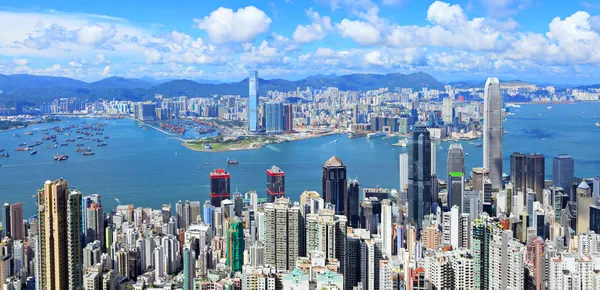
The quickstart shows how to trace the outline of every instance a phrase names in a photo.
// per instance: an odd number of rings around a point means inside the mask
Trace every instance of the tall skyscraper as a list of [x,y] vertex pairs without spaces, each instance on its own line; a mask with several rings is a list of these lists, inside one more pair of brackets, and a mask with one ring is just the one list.
[[211,204],[215,206],[220,206],[222,200],[229,199],[230,197],[230,174],[224,169],[215,169],[215,171],[210,173],[210,190]]
[[433,143],[431,143],[431,154],[430,152],[431,158],[431,168],[430,166],[431,171],[431,175],[433,176],[437,175],[436,168],[437,170],[437,148],[435,144]]
[[283,134],[285,129],[284,126],[284,115],[283,104],[279,102],[270,102],[265,104],[265,110],[266,134]]
[[284,131],[286,132],[290,132],[294,130],[294,118],[293,105],[291,104],[285,104],[283,108],[284,116]]
[[381,225],[382,251],[384,255],[392,256],[392,206],[390,200],[383,200],[381,205],[382,209]]
[[544,155],[540,154],[528,154],[526,157],[526,187],[532,189],[536,194],[536,200],[542,202],[543,198],[543,190],[545,186],[544,178],[545,176],[545,162]]
[[572,186],[574,175],[574,159],[570,155],[566,154],[561,154],[553,158],[553,163],[552,182],[553,186],[558,187],[563,187],[564,193],[570,197],[572,196]]
[[526,159],[525,154],[518,152],[513,152],[510,157],[510,180],[513,185],[513,189],[520,191],[524,194],[526,193]]
[[1,217],[2,221],[2,237],[9,237],[11,236],[10,229],[10,223],[11,225],[10,218],[10,205],[7,201],[2,207]]
[[250,72],[249,77],[249,93],[248,104],[247,108],[248,114],[247,120],[248,124],[248,132],[257,132],[259,129],[259,122],[258,111],[259,97],[258,93],[259,91],[258,72],[255,70]]
[[303,240],[304,233],[303,226],[304,222],[300,211],[300,207],[296,206],[290,207],[290,200],[287,198],[279,198],[273,203],[269,203],[265,204],[264,209],[265,219],[264,224],[265,242],[265,263],[276,268],[279,271],[291,270],[295,268],[297,257],[298,259],[300,247],[304,245]]
[[500,84],[497,78],[493,77],[487,79],[484,91],[484,119],[483,142],[483,167],[487,169],[494,189],[498,189],[502,187],[502,144],[503,136],[502,113],[502,98],[500,90]]
[[13,240],[22,240],[25,238],[23,220],[23,207],[22,203],[18,203],[10,205],[10,235]]
[[433,201],[431,174],[431,141],[430,134],[424,124],[417,124],[414,131],[408,147],[409,177],[408,175],[408,203],[409,201],[408,215],[411,220],[416,223],[417,227],[421,228],[424,215],[431,214],[431,205]]
[[195,270],[195,259],[194,255],[195,255],[194,251],[187,247],[183,251],[183,269],[184,279],[183,286],[184,290],[195,290],[194,284]]
[[88,207],[86,217],[87,215],[87,219],[86,223],[87,225],[85,237],[86,237],[86,244],[97,240],[101,242],[102,247],[103,251],[105,242],[104,240],[105,234],[104,213],[102,205],[100,203],[94,202]]
[[276,198],[284,197],[285,193],[285,173],[277,166],[273,165],[271,168],[266,170],[267,176],[267,198],[268,202],[274,202]]
[[444,124],[449,125],[447,124],[452,124],[454,116],[453,99],[453,98],[449,96],[443,100],[443,104],[442,111]]
[[232,272],[241,272],[244,261],[244,252],[245,248],[244,231],[243,221],[237,217],[231,220],[227,233],[227,264],[231,269]]
[[40,274],[35,278],[39,280],[40,289],[81,289],[83,282],[81,231],[81,210],[82,194],[77,191],[69,191],[65,180],[60,179],[55,181],[46,181],[42,190],[38,191],[37,210],[39,223],[38,234],[40,253],[36,256]]
[[347,220],[349,221],[349,225],[353,228],[359,228],[360,224],[360,185],[357,179],[351,179],[348,183],[348,191],[347,189],[348,197],[348,211]]
[[400,184],[400,192],[407,192],[408,190],[408,178],[409,172],[408,157],[408,153],[401,153],[399,156],[399,162]]
[[465,168],[464,153],[462,145],[459,143],[453,143],[450,147],[448,152],[447,167],[447,173],[456,172],[460,172],[465,174]]
[[333,156],[323,164],[322,187],[322,194],[325,202],[334,205],[336,214],[344,215],[347,216],[347,190],[346,167],[338,157]]
[[448,200],[447,204],[448,208],[452,208],[454,206],[460,207],[462,202],[462,198],[464,190],[464,175],[460,172],[450,172],[448,176]]

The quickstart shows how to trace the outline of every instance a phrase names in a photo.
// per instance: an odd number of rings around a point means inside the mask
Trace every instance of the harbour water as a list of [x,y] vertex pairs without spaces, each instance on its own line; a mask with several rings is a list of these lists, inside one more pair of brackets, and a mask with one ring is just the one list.
[[[118,203],[157,207],[164,203],[174,203],[180,200],[206,200],[209,196],[209,172],[217,168],[226,168],[231,174],[231,188],[243,193],[255,189],[261,197],[265,197],[266,169],[276,163],[286,174],[286,194],[296,200],[304,190],[321,191],[322,164],[333,155],[337,156],[347,165],[349,178],[357,178],[362,187],[398,188],[399,178],[398,155],[407,149],[390,145],[397,142],[397,138],[382,139],[348,138],[344,135],[318,138],[272,145],[256,150],[215,153],[194,152],[180,145],[180,141],[171,139],[166,135],[150,128],[142,129],[132,120],[105,120],[104,134],[110,136],[107,147],[97,147],[87,140],[85,146],[91,145],[95,156],[83,156],[75,151],[75,142],[66,147],[48,149],[46,144],[36,147],[38,154],[32,155],[27,152],[15,152],[15,147],[24,142],[30,144],[41,139],[40,129],[95,120],[68,119],[60,123],[36,125],[28,128],[0,132],[0,147],[10,154],[10,158],[0,158],[0,202],[24,202],[25,217],[35,214],[35,200],[32,196],[45,180],[61,178],[67,179],[70,187],[79,189],[85,194],[100,193],[104,207],[111,209]],[[516,115],[508,117],[504,125],[509,134],[504,135],[504,172],[509,173],[509,157],[511,152],[540,153],[546,155],[546,178],[551,178],[552,168],[552,156],[562,153],[571,154],[575,159],[577,176],[586,177],[600,175],[600,128],[595,126],[595,115],[600,116],[600,103],[583,103],[571,105],[553,105],[551,110],[544,105],[523,105],[519,108],[510,108]],[[467,142],[461,142],[469,156],[465,157],[467,170],[482,165],[482,149]],[[437,143],[437,173],[442,179],[446,174],[446,162],[449,143]],[[52,160],[55,153],[69,153],[69,160],[59,162]],[[238,159],[239,165],[225,165],[227,157]],[[71,136],[58,136],[59,141],[77,137],[75,133]],[[30,136],[24,135],[28,131],[35,132]]]

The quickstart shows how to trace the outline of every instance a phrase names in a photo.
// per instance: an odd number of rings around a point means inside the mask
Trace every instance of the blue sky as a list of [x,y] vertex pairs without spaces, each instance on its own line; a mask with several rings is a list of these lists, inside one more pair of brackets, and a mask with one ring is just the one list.
[[91,81],[111,76],[137,77],[236,80],[246,77],[248,70],[257,69],[262,78],[297,79],[316,74],[383,73],[398,72],[403,73],[426,72],[443,81],[478,80],[492,75],[507,79],[577,84],[598,83],[600,54],[600,1],[558,0],[472,0],[450,1],[404,0],[366,0],[178,1],[2,1],[0,8],[0,74],[23,73],[62,76]]

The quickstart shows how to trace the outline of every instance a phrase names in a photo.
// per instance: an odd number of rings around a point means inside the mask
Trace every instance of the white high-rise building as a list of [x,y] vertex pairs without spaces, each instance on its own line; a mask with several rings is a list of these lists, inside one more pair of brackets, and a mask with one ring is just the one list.
[[502,187],[502,144],[503,136],[502,113],[502,98],[500,90],[500,84],[497,78],[493,77],[487,79],[484,91],[484,118],[483,141],[483,167],[487,169],[494,189],[498,189]]
[[264,207],[265,219],[264,226],[265,236],[264,245],[265,255],[264,259],[266,264],[275,268],[279,271],[294,270],[299,253],[299,243],[302,232],[301,224],[303,224],[300,212],[300,208],[297,206],[290,207],[290,200],[287,198],[279,198],[273,203],[267,203]]
[[399,162],[400,182],[400,192],[407,192],[408,188],[408,175],[409,171],[408,160],[408,153],[401,153],[399,156]]
[[450,96],[443,100],[442,116],[445,124],[451,124],[453,121],[453,98]]
[[525,280],[524,268],[525,254],[525,246],[521,244],[518,240],[514,239],[512,231],[506,230],[501,232],[497,232],[492,235],[492,240],[489,249],[489,270],[490,276],[489,281],[490,289],[523,289]]
[[437,165],[436,161],[437,151],[436,144],[432,142],[431,145],[431,175],[436,175],[436,171]]
[[383,248],[382,251],[384,256],[392,256],[392,206],[389,200],[383,200],[381,207],[382,214],[381,219],[381,235]]

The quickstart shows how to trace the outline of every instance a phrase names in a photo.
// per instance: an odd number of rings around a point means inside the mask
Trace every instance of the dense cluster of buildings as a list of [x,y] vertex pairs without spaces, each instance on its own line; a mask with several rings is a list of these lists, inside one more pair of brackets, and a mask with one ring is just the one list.
[[[2,239],[0,245],[0,277],[5,289],[201,289],[341,289],[345,290],[448,289],[600,289],[600,178],[575,178],[575,161],[567,154],[552,157],[552,180],[545,180],[545,156],[535,153],[510,153],[510,175],[503,175],[502,159],[503,113],[499,81],[492,77],[486,82],[482,105],[455,106],[451,101],[443,101],[438,127],[446,122],[455,123],[458,112],[483,114],[483,165],[477,168],[465,168],[464,151],[459,143],[453,144],[448,151],[447,176],[437,176],[434,145],[428,115],[417,109],[431,105],[423,102],[412,108],[418,113],[403,117],[400,108],[388,107],[376,117],[365,117],[365,98],[377,103],[378,96],[358,98],[349,114],[348,124],[357,125],[369,119],[383,130],[405,130],[409,135],[408,152],[399,155],[399,188],[362,187],[358,180],[348,178],[345,162],[334,156],[323,163],[321,192],[305,190],[296,201],[285,190],[285,171],[275,165],[265,169],[266,187],[241,194],[230,187],[231,175],[223,168],[209,173],[210,201],[181,201],[156,209],[123,205],[104,210],[100,194],[88,195],[68,187],[66,180],[47,181],[37,193],[37,214],[23,221],[21,203],[2,206]],[[258,79],[255,73],[250,75],[250,108],[246,113],[249,132],[278,134],[286,131],[286,104],[268,101],[263,107],[257,96]],[[158,110],[152,103],[139,103],[135,112],[138,118],[156,118]],[[310,104],[315,106],[355,97],[350,93],[336,92],[341,99],[325,94],[312,97],[325,98],[324,102]],[[419,103],[403,97],[410,90],[399,90],[397,97],[411,105]],[[289,104],[295,115],[302,106]],[[463,121],[443,127],[452,130],[454,125],[465,126]],[[261,123],[261,110],[268,121]]]

